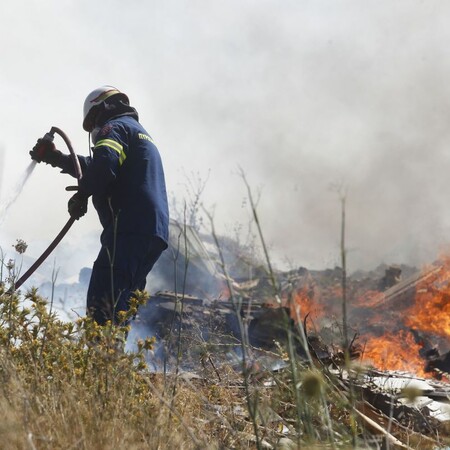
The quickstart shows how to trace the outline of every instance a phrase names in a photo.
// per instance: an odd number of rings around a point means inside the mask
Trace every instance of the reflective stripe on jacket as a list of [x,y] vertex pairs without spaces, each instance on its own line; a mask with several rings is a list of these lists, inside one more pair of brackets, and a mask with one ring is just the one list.
[[[79,188],[88,195],[92,195],[92,200],[104,228],[111,226],[117,218],[117,233],[134,233],[157,236],[167,243],[169,218],[168,205],[164,173],[159,151],[148,133],[136,119],[130,116],[120,116],[108,120],[102,127],[95,138],[92,157],[78,156],[83,172],[83,176],[79,183]],[[63,165],[63,171],[73,173],[68,160]]]

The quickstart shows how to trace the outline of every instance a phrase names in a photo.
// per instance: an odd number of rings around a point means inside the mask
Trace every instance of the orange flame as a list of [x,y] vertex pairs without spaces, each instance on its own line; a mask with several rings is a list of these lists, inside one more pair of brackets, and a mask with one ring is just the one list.
[[398,332],[388,333],[380,337],[368,338],[364,355],[364,359],[368,359],[379,369],[402,370],[412,372],[420,376],[433,376],[424,372],[426,360],[421,357],[419,353],[423,346],[424,342],[419,342],[409,330],[413,330],[429,341],[431,345],[439,347],[439,342],[443,337],[446,342],[450,336],[450,258],[446,257],[441,260],[438,265],[428,267],[423,271],[424,277],[416,286],[412,304],[395,305],[398,312],[391,317],[397,318],[397,323],[389,323],[389,315],[386,310],[383,311],[386,329],[396,330],[403,328]]
[[376,367],[381,370],[399,370],[411,372],[421,376],[425,376],[423,359],[418,355],[422,345],[416,343],[413,336],[408,331],[400,331],[396,334],[386,333],[384,336],[369,338],[365,346],[363,357],[364,361],[370,362]]
[[447,260],[441,270],[436,276],[432,283],[422,283],[417,287],[416,294],[415,303],[406,313],[405,323],[410,328],[445,338],[450,338],[450,266],[450,261]]
[[312,318],[316,319],[324,316],[325,312],[323,305],[319,304],[315,299],[310,297],[305,290],[300,290],[296,292],[290,305],[291,316],[296,320],[303,320],[308,313]]
[[[450,256],[441,259],[438,263],[424,269],[420,277],[411,280],[411,285],[406,284],[397,296],[386,297],[384,293],[378,290],[364,290],[364,284],[349,285],[347,299],[347,311],[351,320],[350,324],[359,334],[359,343],[364,344],[363,359],[381,370],[395,370],[411,372],[424,377],[432,377],[431,373],[425,373],[426,359],[422,357],[423,352],[435,347],[441,353],[448,351],[448,344],[450,336]],[[324,285],[309,283],[306,287],[299,289],[289,301],[284,297],[285,305],[289,306],[293,320],[303,320],[308,313],[315,323],[324,317],[328,318],[341,317],[342,291],[339,283]]]

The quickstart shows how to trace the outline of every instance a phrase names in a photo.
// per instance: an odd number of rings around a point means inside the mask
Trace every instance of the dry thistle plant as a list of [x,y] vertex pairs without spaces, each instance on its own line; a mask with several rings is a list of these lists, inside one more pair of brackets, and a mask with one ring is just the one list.
[[[303,359],[280,342],[278,351],[279,362],[285,360],[285,367],[281,370],[262,369],[256,350],[246,343],[249,358],[247,366],[232,363],[223,358],[236,343],[219,332],[207,342],[200,330],[183,328],[173,339],[183,339],[183,358],[189,358],[193,369],[198,365],[196,377],[184,378],[181,370],[165,374],[152,372],[148,365],[155,340],[150,337],[136,341],[136,352],[123,352],[123,341],[129,330],[129,324],[139,306],[148,301],[148,293],[137,291],[131,301],[130,311],[121,315],[122,325],[114,326],[110,323],[102,327],[87,317],[80,317],[76,322],[62,322],[36,290],[32,289],[23,295],[6,289],[10,272],[8,268],[3,272],[5,279],[0,281],[0,409],[3,419],[0,428],[1,447],[11,449],[104,449],[119,448],[142,449],[155,448],[164,449],[181,448],[185,449],[312,448],[319,446],[330,448],[351,448],[357,435],[359,448],[365,448],[367,432],[352,412],[353,403],[327,369],[317,360]],[[16,265],[2,260],[2,268]],[[302,337],[293,335],[293,341]]]
[[[139,341],[135,353],[122,352],[120,344],[129,327],[108,325],[101,327],[88,317],[79,318],[75,323],[61,322],[54,313],[49,313],[47,302],[33,289],[25,294],[24,299],[29,306],[23,307],[24,302],[17,292],[8,293],[2,284],[0,291],[0,377],[2,384],[0,407],[4,411],[8,428],[0,427],[0,437],[5,448],[96,448],[146,448],[156,439],[161,439],[169,448],[178,447],[188,436],[180,422],[169,433],[155,433],[158,422],[162,420],[161,402],[154,394],[156,383],[147,369],[146,358],[154,343],[151,338]],[[132,318],[140,304],[147,300],[146,292],[136,292],[129,312],[122,316],[124,325]]]

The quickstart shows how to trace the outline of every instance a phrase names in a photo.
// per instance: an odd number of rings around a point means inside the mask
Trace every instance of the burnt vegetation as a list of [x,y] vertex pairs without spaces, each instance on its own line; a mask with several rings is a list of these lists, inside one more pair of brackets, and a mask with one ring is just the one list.
[[[255,247],[217,236],[211,219],[212,232],[205,237],[194,226],[172,222],[170,247],[153,272],[150,284],[162,288],[154,294],[137,292],[125,321],[135,316],[130,326],[99,326],[84,316],[70,321],[61,321],[54,307],[54,296],[43,298],[37,289],[18,291],[13,287],[22,265],[1,252],[0,289],[0,405],[5,419],[0,434],[4,446],[11,449],[172,448],[200,449],[245,448],[442,448],[449,445],[447,403],[450,391],[446,383],[448,358],[442,336],[417,327],[413,313],[418,290],[423,296],[440,291],[439,307],[446,303],[447,293],[439,263],[423,273],[406,266],[381,266],[373,271],[347,275],[342,267],[315,272],[304,268],[281,272],[271,269],[264,246],[260,257]],[[370,346],[371,338],[381,338],[387,333],[410,333],[418,349],[419,367],[432,378],[426,380],[366,362],[386,350],[386,343]],[[13,245],[20,261],[27,247],[22,240]],[[342,317],[343,290],[347,301],[345,322]],[[124,349],[124,337],[128,332],[130,340]],[[79,282],[87,279],[85,268]]]

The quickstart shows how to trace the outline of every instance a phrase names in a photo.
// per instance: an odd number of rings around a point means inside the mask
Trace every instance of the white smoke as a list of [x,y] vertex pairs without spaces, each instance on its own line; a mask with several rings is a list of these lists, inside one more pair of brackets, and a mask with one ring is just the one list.
[[0,200],[2,197],[2,188],[4,177],[4,172],[5,168],[4,161],[4,157],[5,151],[3,147],[0,142]]
[[[68,6],[51,0],[29,5],[23,0],[5,3],[0,37],[3,45],[0,93],[7,108],[0,110],[1,140],[17,146],[8,150],[9,172],[20,172],[28,148],[53,124],[65,130],[82,154],[88,140],[81,128],[81,105],[87,93],[100,84],[114,84],[126,91],[161,151],[165,165],[168,188],[181,201],[184,195],[179,169],[211,175],[203,199],[206,206],[216,205],[216,226],[223,234],[239,222],[246,226],[249,208],[241,208],[246,190],[235,173],[242,166],[253,189],[262,188],[258,209],[272,257],[281,263],[286,256],[295,265],[320,268],[339,263],[340,210],[338,197],[327,187],[336,181],[348,187],[347,203],[349,262],[354,268],[375,266],[382,262],[419,263],[433,258],[450,235],[450,214],[447,206],[450,129],[447,125],[450,69],[450,57],[446,49],[450,30],[445,20],[450,12],[450,2],[410,0],[388,1],[329,0],[196,2],[177,0],[161,2],[131,2],[126,8],[117,0],[106,11],[102,4],[83,0]],[[33,191],[24,193],[16,214],[4,221],[3,231],[26,240],[51,239],[66,219],[64,180],[41,166]],[[79,222],[68,237],[75,244],[99,226],[95,213]],[[26,224],[19,212],[27,210],[31,217],[45,216],[45,223]],[[52,48],[52,68],[49,72],[47,59],[39,57]],[[36,200],[36,192],[53,202]],[[33,67],[33,82],[25,75]],[[44,34],[39,27],[43,21],[48,25]],[[109,26],[99,27],[98,17]]]
[[13,187],[5,199],[0,202],[0,225],[2,224],[6,217],[9,209],[14,203],[17,199],[21,193],[25,185],[32,173],[37,163],[34,161],[32,161],[25,170]]

